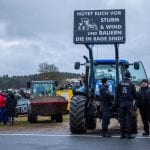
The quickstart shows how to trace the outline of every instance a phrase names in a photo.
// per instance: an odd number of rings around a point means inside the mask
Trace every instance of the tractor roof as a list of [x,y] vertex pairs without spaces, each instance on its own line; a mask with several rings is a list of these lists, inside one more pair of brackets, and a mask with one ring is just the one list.
[[[115,64],[116,62],[116,60],[114,59],[96,59],[95,62],[99,64]],[[120,63],[130,63],[126,60],[120,59],[122,60],[119,60]]]
[[37,84],[48,84],[55,83],[55,81],[51,80],[44,80],[40,81],[32,81],[32,83]]

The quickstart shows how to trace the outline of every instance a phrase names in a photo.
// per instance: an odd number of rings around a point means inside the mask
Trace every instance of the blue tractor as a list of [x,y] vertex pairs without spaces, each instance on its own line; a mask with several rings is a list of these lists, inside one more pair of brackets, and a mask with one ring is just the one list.
[[[72,133],[84,133],[88,130],[91,130],[96,128],[96,118],[101,118],[101,110],[100,91],[101,85],[102,87],[101,79],[105,77],[109,79],[109,90],[114,94],[115,100],[114,106],[112,106],[112,118],[114,118],[119,119],[118,114],[119,99],[118,98],[117,87],[118,83],[122,80],[126,71],[129,71],[131,74],[131,80],[135,83],[137,91],[139,89],[139,85],[142,79],[147,79],[147,76],[143,65],[141,61],[130,63],[126,60],[119,60],[118,54],[116,51],[116,59],[98,59],[94,60],[93,57],[93,53],[92,48],[90,45],[86,45],[86,46],[89,51],[89,57],[84,56],[85,61],[84,63],[76,62],[75,65],[75,69],[79,69],[81,65],[85,65],[85,77],[84,82],[85,90],[81,92],[74,92],[74,96],[72,98],[70,110],[70,129]],[[137,133],[137,116],[135,112],[134,114],[133,112],[132,127],[133,133]],[[135,111],[136,112],[136,108]]]

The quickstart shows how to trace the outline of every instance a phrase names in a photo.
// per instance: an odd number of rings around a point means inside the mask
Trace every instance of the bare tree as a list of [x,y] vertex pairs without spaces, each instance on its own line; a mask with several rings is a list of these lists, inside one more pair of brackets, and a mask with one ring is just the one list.
[[45,62],[44,62],[40,64],[39,63],[39,68],[38,72],[43,73],[48,73],[55,72],[59,72],[59,71],[58,67],[53,64],[49,64]]

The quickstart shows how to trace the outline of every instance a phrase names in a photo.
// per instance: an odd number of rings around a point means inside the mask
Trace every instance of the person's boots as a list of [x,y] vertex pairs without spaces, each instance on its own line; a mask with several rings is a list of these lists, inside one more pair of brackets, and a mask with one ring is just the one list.
[[149,132],[145,132],[141,135],[146,136],[150,135],[149,134]]
[[121,134],[120,138],[123,139],[127,138],[127,137],[125,133],[121,133]]
[[126,129],[121,129],[121,132],[120,139],[124,139],[127,138],[126,132],[127,133]]
[[14,118],[12,118],[12,127],[14,124]]
[[12,126],[12,118],[10,116],[9,121],[9,125]]
[[10,125],[11,119],[10,121],[10,116],[8,119],[8,125]]
[[130,133],[128,133],[127,136],[128,139],[132,139],[136,137]]
[[102,135],[104,137],[109,137],[110,139],[111,135],[107,132],[103,132]]

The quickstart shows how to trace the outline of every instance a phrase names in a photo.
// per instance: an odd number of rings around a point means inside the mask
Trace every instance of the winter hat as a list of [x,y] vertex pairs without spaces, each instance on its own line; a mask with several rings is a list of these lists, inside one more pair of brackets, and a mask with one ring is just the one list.
[[142,82],[148,83],[148,80],[147,79],[143,79]]
[[130,78],[131,77],[130,72],[127,71],[125,74],[126,79],[127,78]]
[[6,94],[3,90],[2,92],[1,90],[0,95],[5,96],[6,96]]
[[102,84],[104,84],[109,80],[107,78],[102,78]]

